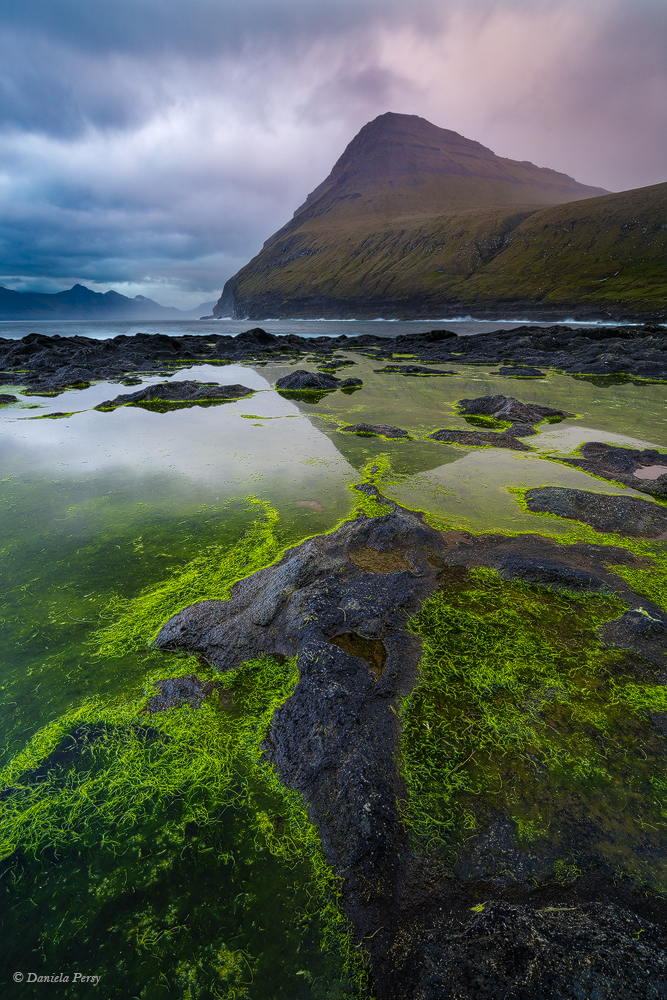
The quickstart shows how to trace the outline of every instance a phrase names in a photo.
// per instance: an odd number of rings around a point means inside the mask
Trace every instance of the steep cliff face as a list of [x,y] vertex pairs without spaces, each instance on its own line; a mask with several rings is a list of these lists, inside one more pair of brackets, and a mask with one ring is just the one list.
[[[667,184],[615,196],[581,184],[563,173],[500,157],[478,143],[415,116],[386,114],[367,124],[351,142],[328,176],[308,197],[288,223],[266,241],[261,252],[227,282],[213,315],[247,317],[286,316],[441,316],[458,308],[482,315],[516,308],[541,311],[546,315],[576,307],[586,315],[649,310],[651,317],[665,307],[665,290],[660,283],[661,267],[653,264],[666,256]],[[606,290],[602,284],[636,261],[637,255],[650,262],[651,275],[633,282],[629,299],[614,281]],[[551,280],[547,263],[555,230],[561,238],[573,219],[579,227],[575,238],[558,239],[558,276]],[[596,254],[595,276],[586,266]],[[612,233],[606,225],[609,211],[613,216]]]

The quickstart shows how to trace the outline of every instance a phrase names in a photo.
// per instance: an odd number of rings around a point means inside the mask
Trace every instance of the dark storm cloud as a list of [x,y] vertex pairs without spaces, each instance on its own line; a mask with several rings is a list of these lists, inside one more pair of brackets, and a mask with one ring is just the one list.
[[505,155],[565,170],[586,182],[616,189],[667,180],[667,6],[652,0],[301,0],[24,0],[0,6],[0,282],[15,287],[59,288],[75,280],[147,294],[185,307],[216,294],[227,276],[250,257],[324,176],[360,125],[387,110],[416,113],[475,138]]

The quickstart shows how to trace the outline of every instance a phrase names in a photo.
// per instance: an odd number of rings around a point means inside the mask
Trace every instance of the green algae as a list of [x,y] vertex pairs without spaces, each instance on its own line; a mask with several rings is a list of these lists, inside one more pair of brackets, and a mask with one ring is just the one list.
[[[163,996],[165,987],[184,997],[338,997],[366,995],[365,974],[340,910],[338,883],[322,855],[318,835],[299,796],[284,787],[262,755],[262,746],[273,712],[291,693],[299,677],[295,662],[265,658],[247,663],[219,679],[220,692],[197,710],[185,706],[147,717],[143,707],[154,682],[164,677],[192,672],[191,658],[168,662],[148,677],[144,695],[131,701],[91,700],[43,729],[0,775],[3,808],[0,818],[1,891],[14,910],[32,911],[31,926],[6,927],[4,964],[25,968],[74,967],[103,975],[106,997]],[[75,754],[57,753],[68,733],[78,749]]]
[[[619,616],[626,607],[617,597],[556,593],[521,583],[503,582],[493,570],[481,569],[443,577],[443,589],[428,600],[409,625],[422,640],[423,653],[417,685],[402,705],[401,767],[408,791],[402,810],[418,850],[439,855],[453,865],[469,840],[505,817],[512,822],[517,850],[538,841],[542,855],[568,867],[573,857],[582,872],[602,863],[619,876],[629,876],[654,892],[667,893],[667,865],[661,860],[667,847],[667,770],[664,741],[650,716],[667,711],[667,689],[642,677],[642,659],[602,647],[595,630],[600,625]],[[552,876],[558,880],[560,868],[554,866]]]
[[106,615],[112,622],[97,633],[98,655],[119,656],[150,644],[166,621],[188,605],[207,599],[227,599],[234,583],[274,561],[280,553],[281,549],[274,530],[278,517],[277,511],[267,502],[250,496],[246,502],[261,509],[262,517],[255,520],[237,544],[226,550],[220,546],[211,546],[158,585],[151,586],[130,600],[118,598],[110,600]]

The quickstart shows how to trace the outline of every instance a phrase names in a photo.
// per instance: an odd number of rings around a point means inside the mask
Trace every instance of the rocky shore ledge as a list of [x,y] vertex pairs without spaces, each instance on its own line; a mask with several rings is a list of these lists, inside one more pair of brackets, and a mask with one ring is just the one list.
[[[411,354],[420,362],[456,364],[512,364],[508,376],[522,376],[518,368],[526,368],[526,377],[535,374],[527,369],[547,366],[575,376],[667,380],[667,327],[655,325],[615,327],[594,326],[576,329],[563,325],[544,327],[528,326],[465,337],[443,328],[420,334],[404,334],[391,339],[372,335],[306,338],[294,335],[276,336],[257,327],[234,337],[217,335],[213,323],[205,334],[171,337],[161,334],[121,335],[104,341],[83,337],[63,337],[34,333],[18,341],[0,338],[0,381],[24,386],[34,394],[56,394],[68,388],[86,387],[93,380],[121,380],[129,374],[172,374],[175,366],[198,362],[219,363],[257,359],[290,360],[309,355],[338,366],[334,351],[359,351],[380,359],[393,359],[394,353]],[[385,369],[388,378],[398,374],[419,377],[429,373],[421,366],[392,364]],[[433,373],[447,376],[450,371]]]
[[[343,900],[360,948],[368,953],[376,996],[384,1000],[477,1000],[594,997],[604,1000],[659,998],[667,993],[667,907],[663,899],[630,878],[622,878],[594,847],[610,833],[595,808],[562,807],[560,821],[588,857],[574,878],[559,878],[553,838],[522,843],[508,813],[496,806],[480,833],[471,833],[456,845],[455,856],[415,845],[404,819],[407,791],[400,760],[401,704],[417,682],[423,647],[409,622],[437,592],[462,593],[480,567],[495,568],[503,581],[528,583],[546,593],[609,594],[634,610],[607,623],[601,633],[610,649],[634,650],[623,667],[633,675],[649,664],[654,680],[664,684],[667,616],[661,607],[634,594],[624,578],[609,567],[646,567],[647,560],[622,547],[579,543],[563,545],[537,534],[512,537],[434,530],[420,516],[384,498],[370,481],[357,486],[378,509],[378,517],[361,514],[332,533],[308,539],[275,564],[235,584],[229,601],[207,600],[184,609],[163,627],[156,641],[157,648],[198,654],[223,673],[260,654],[297,658],[300,679],[294,693],[275,714],[264,749],[285,783],[303,793],[329,860],[342,879]],[[542,511],[560,505],[566,518],[598,511],[600,498],[592,493],[561,491],[557,498],[535,491],[530,502]],[[637,517],[624,498],[604,497],[605,529],[629,533]],[[664,509],[648,500],[633,502],[662,515]]]

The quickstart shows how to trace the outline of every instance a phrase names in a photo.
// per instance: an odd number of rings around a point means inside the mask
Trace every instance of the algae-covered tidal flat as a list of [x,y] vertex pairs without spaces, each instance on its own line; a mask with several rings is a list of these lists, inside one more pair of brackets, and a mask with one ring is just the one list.
[[[609,900],[666,927],[667,691],[657,624],[641,648],[606,638],[604,629],[635,607],[655,621],[667,606],[667,551],[664,537],[641,538],[530,510],[524,491],[545,486],[641,499],[664,511],[664,502],[558,461],[588,441],[667,451],[663,384],[601,384],[556,373],[522,380],[499,376],[497,366],[457,365],[456,374],[435,378],[382,375],[374,358],[340,351],[338,376],[362,379],[360,391],[283,395],[273,385],[296,368],[314,371],[321,359],[188,367],[171,378],[245,384],[255,395],[211,407],[93,409],[119,392],[104,381],[49,397],[23,396],[0,412],[2,598],[0,848],[3,996],[25,996],[49,988],[61,996],[275,1000],[419,996],[422,971],[411,949],[426,925],[406,901],[418,884],[460,921],[497,899],[548,910]],[[307,790],[290,783],[267,751],[275,718],[283,718],[300,678],[299,657],[265,648],[222,674],[205,651],[151,646],[167,620],[196,602],[227,599],[234,583],[278,562],[286,550],[354,519],[389,517],[401,508],[471,554],[436,565],[433,592],[413,600],[401,629],[417,649],[414,674],[386,694],[396,738],[392,792],[402,838],[396,849],[409,876],[394,891],[406,918],[377,919],[347,894],[355,864],[318,824]],[[575,414],[520,438],[526,450],[456,445],[428,437],[442,427],[467,432],[487,425],[465,417],[456,401],[502,394]],[[498,551],[545,565],[554,550],[567,554],[571,584],[552,586],[491,561],[490,538]],[[335,645],[383,674],[382,632],[351,628],[347,605]],[[411,555],[356,555],[362,574],[425,576]],[[12,982],[15,972],[71,976],[56,986]],[[408,438],[341,430],[355,424],[398,426]],[[390,987],[383,947],[406,985]],[[99,987],[72,983],[74,972],[102,977]],[[576,572],[599,582],[585,587]]]

